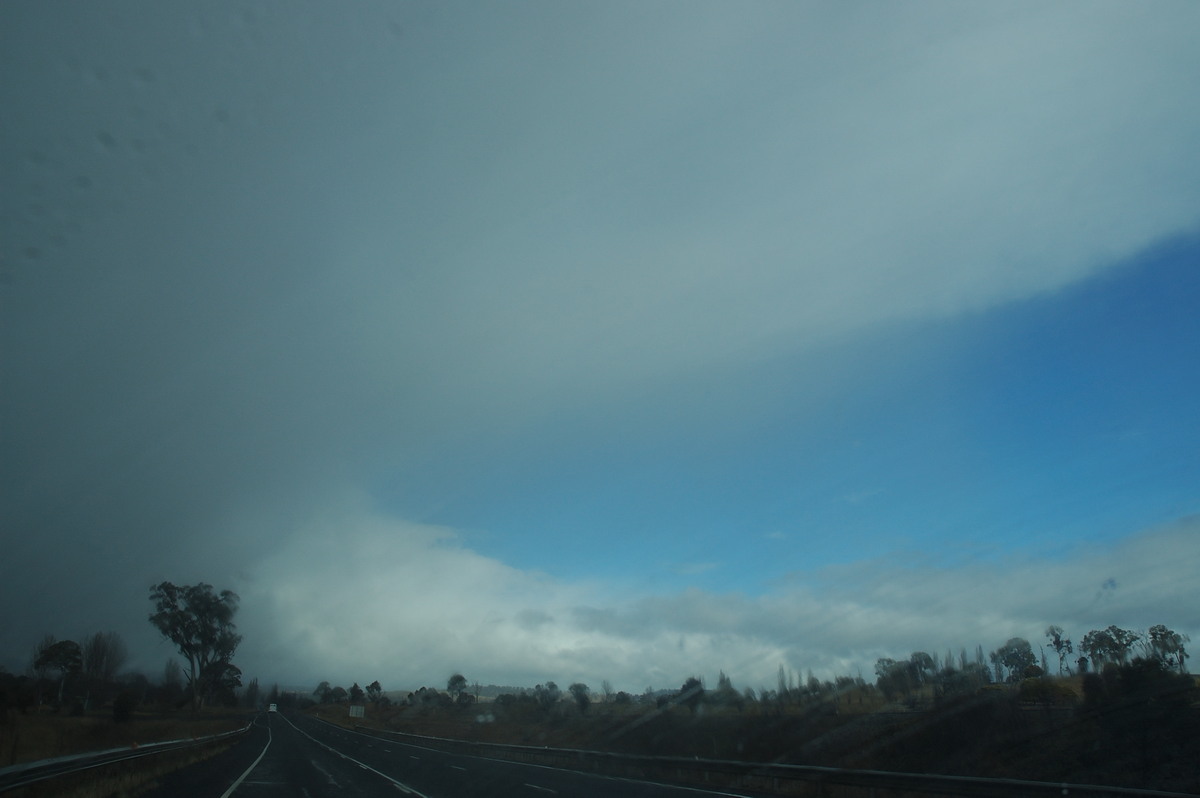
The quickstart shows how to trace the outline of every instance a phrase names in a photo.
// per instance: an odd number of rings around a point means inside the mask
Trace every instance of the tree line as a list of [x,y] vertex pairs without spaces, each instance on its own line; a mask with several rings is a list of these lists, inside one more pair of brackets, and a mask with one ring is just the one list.
[[1047,642],[1039,645],[1038,654],[1028,640],[1018,637],[1011,638],[986,656],[978,645],[972,658],[963,647],[957,656],[948,650],[943,658],[921,651],[914,652],[905,660],[881,658],[875,664],[876,686],[889,698],[931,686],[938,695],[993,683],[1014,683],[1051,674],[1050,656],[1057,660],[1057,675],[1062,676],[1099,672],[1105,668],[1125,666],[1138,659],[1155,662],[1164,669],[1182,674],[1186,672],[1188,636],[1174,631],[1162,624],[1156,624],[1144,633],[1111,625],[1104,629],[1090,630],[1076,645],[1059,625],[1049,625],[1044,632]]
[[[163,582],[150,588],[150,599],[154,610],[147,619],[162,636],[174,644],[186,662],[186,669],[173,658],[168,659],[158,685],[154,685],[143,673],[121,673],[129,658],[126,643],[116,632],[98,632],[75,639],[58,640],[54,635],[46,635],[33,649],[27,673],[21,676],[0,672],[0,711],[14,708],[22,712],[45,704],[77,714],[112,702],[114,715],[119,720],[128,719],[136,705],[150,701],[196,709],[206,704],[232,705],[239,702],[238,689],[242,687],[241,670],[231,661],[242,639],[234,622],[240,598],[230,590],[217,591],[209,584],[181,585]],[[253,707],[260,697],[257,680],[252,680],[239,699]]]
[[[978,644],[972,654],[962,647],[956,655],[951,648],[941,655],[918,651],[903,659],[881,658],[876,661],[874,682],[865,681],[861,674],[820,681],[810,670],[803,680],[780,665],[776,687],[737,690],[727,674],[720,672],[715,689],[708,689],[701,676],[690,676],[677,690],[655,690],[649,687],[640,696],[614,690],[606,679],[599,695],[582,682],[573,682],[564,691],[553,681],[501,693],[492,699],[498,707],[534,707],[548,711],[567,703],[584,714],[595,701],[618,704],[649,703],[659,708],[679,706],[695,711],[707,705],[741,710],[749,706],[777,707],[833,699],[862,702],[876,696],[888,702],[922,693],[937,699],[994,684],[1012,684],[1042,676],[1098,673],[1106,668],[1129,666],[1136,662],[1151,662],[1155,668],[1184,675],[1190,638],[1159,623],[1142,632],[1112,626],[1087,632],[1077,645],[1058,624],[1045,629],[1045,641],[1037,646],[1016,636],[988,654]],[[478,702],[481,690],[478,682],[470,685],[461,673],[452,674],[443,690],[426,686],[409,693],[398,704],[417,708],[445,708],[468,706]],[[381,708],[394,706],[375,680],[364,692],[356,683],[348,690],[323,680],[313,692],[312,701],[323,704],[368,704]]]

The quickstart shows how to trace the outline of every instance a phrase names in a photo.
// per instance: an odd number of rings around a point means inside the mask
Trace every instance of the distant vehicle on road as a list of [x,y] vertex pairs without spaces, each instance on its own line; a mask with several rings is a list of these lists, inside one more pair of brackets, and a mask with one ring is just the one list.
[[272,703],[268,705],[268,712],[276,712],[277,710],[277,704],[273,703]]

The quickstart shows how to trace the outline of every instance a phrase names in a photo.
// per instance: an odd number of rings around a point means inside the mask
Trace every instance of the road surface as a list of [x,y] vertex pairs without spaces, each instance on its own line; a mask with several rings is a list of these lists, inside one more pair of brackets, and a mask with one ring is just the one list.
[[699,798],[703,796],[747,794],[669,786],[450,753],[364,735],[300,715],[286,717],[281,713],[261,713],[243,739],[224,753],[163,778],[151,798],[344,798],[348,796],[416,796],[426,798],[460,798],[510,796],[521,798],[547,798],[554,795],[587,798],[618,796],[625,798]]

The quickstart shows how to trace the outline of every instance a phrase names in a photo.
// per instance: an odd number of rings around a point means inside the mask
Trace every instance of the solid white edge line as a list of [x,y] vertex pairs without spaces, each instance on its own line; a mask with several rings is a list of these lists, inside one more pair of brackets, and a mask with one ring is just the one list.
[[394,786],[407,794],[415,795],[419,798],[427,798],[429,797],[400,781],[353,758],[318,740],[296,726],[288,719],[281,715],[280,717],[297,731],[319,745],[342,758],[354,763],[363,769],[369,771],[390,782]]
[[268,721],[268,742],[259,755],[254,761],[228,789],[225,793],[222,794],[221,798],[229,798],[242,783],[246,778],[258,765],[272,742],[273,737]]

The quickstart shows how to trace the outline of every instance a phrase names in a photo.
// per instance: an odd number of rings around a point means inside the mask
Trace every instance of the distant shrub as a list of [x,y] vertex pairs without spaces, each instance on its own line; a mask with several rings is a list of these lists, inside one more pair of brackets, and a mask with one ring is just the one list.
[[1058,680],[1034,677],[1023,680],[1019,686],[1019,700],[1023,702],[1036,703],[1046,705],[1067,705],[1075,702],[1076,696],[1069,686]]
[[127,690],[123,690],[116,698],[113,703],[113,717],[114,721],[119,723],[128,721],[132,719],[132,714],[138,703],[137,695],[133,691]]

